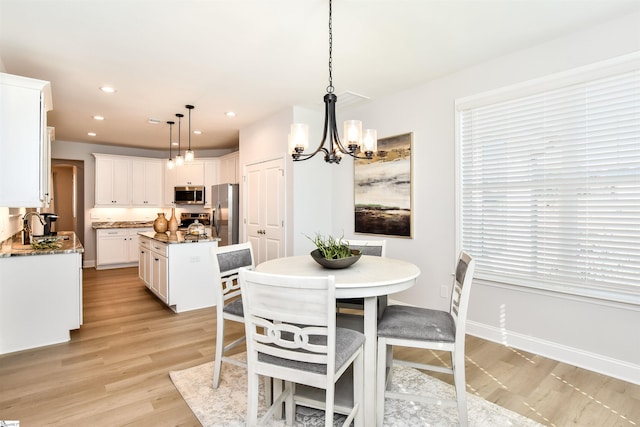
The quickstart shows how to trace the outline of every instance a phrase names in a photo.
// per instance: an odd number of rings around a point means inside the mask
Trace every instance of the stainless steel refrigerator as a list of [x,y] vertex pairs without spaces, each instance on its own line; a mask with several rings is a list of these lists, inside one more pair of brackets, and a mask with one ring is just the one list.
[[220,184],[218,185],[213,185],[211,193],[213,212],[213,222],[217,235],[220,239],[219,246],[234,244],[239,243],[239,184]]

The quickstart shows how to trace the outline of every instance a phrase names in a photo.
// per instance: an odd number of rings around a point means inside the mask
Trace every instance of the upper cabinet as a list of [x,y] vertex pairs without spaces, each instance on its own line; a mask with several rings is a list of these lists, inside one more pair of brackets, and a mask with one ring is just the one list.
[[163,160],[155,159],[133,158],[133,157],[99,154],[93,153],[96,159],[95,172],[95,207],[157,207],[162,205],[163,171]]
[[0,73],[0,206],[9,207],[48,207],[50,200],[50,142],[51,135],[47,128],[47,111],[52,109],[50,82]]
[[132,205],[139,207],[153,207],[162,206],[164,174],[164,163],[162,160],[150,159],[132,159]]
[[185,163],[181,166],[176,166],[173,170],[176,174],[175,185],[179,186],[196,185],[204,185],[204,163],[201,161],[193,161],[188,163]]
[[239,152],[234,152],[220,157],[220,163],[219,182],[220,184],[229,183],[239,183],[239,178],[240,174],[239,167]]

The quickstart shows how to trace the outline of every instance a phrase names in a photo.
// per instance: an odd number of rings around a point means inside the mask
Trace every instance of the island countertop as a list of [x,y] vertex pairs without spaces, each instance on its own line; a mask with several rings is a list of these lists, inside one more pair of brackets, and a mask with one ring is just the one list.
[[24,256],[47,255],[74,253],[84,253],[84,247],[73,231],[60,231],[57,234],[59,246],[61,247],[53,249],[35,249],[30,245],[26,245],[22,244],[22,232],[17,233],[11,237],[2,242],[0,246],[0,258],[15,256]]
[[178,231],[174,234],[170,234],[169,232],[161,233],[156,233],[152,231],[146,232],[139,232],[138,235],[145,237],[164,243],[173,244],[195,243],[212,242],[216,242],[221,240],[220,238],[209,235],[203,236],[188,235],[186,232]]

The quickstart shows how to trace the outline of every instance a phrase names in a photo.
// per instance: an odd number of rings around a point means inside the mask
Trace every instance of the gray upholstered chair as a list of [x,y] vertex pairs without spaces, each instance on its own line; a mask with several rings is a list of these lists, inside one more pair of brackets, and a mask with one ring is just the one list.
[[251,243],[238,244],[212,248],[211,252],[214,269],[213,274],[216,287],[218,291],[217,296],[217,319],[216,342],[213,381],[213,388],[218,388],[220,381],[222,361],[240,366],[247,367],[244,362],[225,356],[227,352],[245,341],[245,335],[224,346],[226,320],[244,323],[243,309],[240,286],[238,282],[238,272],[241,267],[254,268],[254,260]]
[[[360,250],[363,255],[375,256],[386,257],[386,240],[358,240],[350,239],[347,241],[350,248]],[[343,309],[364,310],[364,298],[349,298],[347,299],[337,299],[337,306],[338,310]],[[379,317],[387,305],[387,295],[378,296],[378,315]]]
[[[475,262],[466,252],[462,251],[459,256],[454,277],[449,311],[442,311],[425,308],[399,305],[389,305],[378,323],[377,410],[378,425],[382,426],[384,414],[384,398],[402,399],[418,402],[440,404],[445,402],[431,400],[419,395],[387,391],[387,380],[391,380],[391,372],[388,368],[387,358],[390,354],[394,364],[409,366],[420,369],[453,374],[457,400],[446,402],[458,407],[459,421],[461,426],[467,426],[466,386],[465,379],[465,338],[467,311]],[[451,352],[451,367],[430,365],[393,359],[392,350],[388,352],[388,346],[398,346]]]
[[[285,403],[286,423],[291,425],[297,404],[325,410],[325,426],[332,427],[334,412],[347,414],[344,427],[355,421],[356,426],[363,426],[362,400],[363,396],[363,353],[364,335],[358,331],[336,327],[335,276],[305,277],[270,274],[241,269],[239,275],[243,298],[247,344],[248,395],[246,424],[251,426],[258,424],[258,386],[259,374],[285,382],[285,387],[259,422],[267,421]],[[336,381],[353,365],[353,406],[349,408],[334,404]],[[320,402],[296,395],[296,384],[301,384],[325,390],[325,400]]]

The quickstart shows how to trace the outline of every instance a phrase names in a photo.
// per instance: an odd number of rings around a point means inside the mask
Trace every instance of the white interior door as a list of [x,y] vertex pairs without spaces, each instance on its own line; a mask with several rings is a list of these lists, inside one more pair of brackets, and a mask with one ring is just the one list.
[[246,169],[245,182],[246,197],[245,222],[247,239],[252,245],[256,264],[285,255],[285,231],[284,222],[285,202],[284,179],[284,164],[282,158],[269,161],[248,165]]

